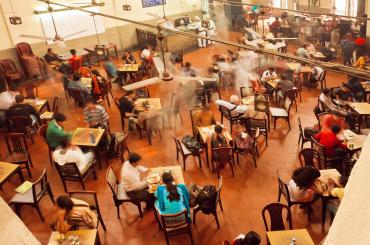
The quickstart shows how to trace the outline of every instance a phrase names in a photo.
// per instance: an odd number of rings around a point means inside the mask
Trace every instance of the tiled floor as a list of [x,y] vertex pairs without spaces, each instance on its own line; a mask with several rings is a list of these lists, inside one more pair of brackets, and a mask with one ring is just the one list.
[[[240,166],[236,166],[236,174],[232,179],[230,169],[225,169],[222,173],[224,177],[224,185],[221,196],[223,203],[224,211],[219,213],[221,227],[218,231],[214,217],[198,214],[197,225],[193,227],[193,234],[196,244],[220,244],[225,238],[230,240],[239,234],[254,230],[260,234],[265,244],[265,232],[261,212],[264,206],[277,200],[277,181],[276,172],[277,168],[285,180],[289,180],[292,171],[299,166],[297,155],[299,149],[297,145],[298,133],[297,118],[300,117],[304,126],[311,126],[315,124],[316,120],[312,111],[314,106],[317,102],[318,89],[304,89],[302,101],[298,103],[298,111],[291,110],[291,131],[285,121],[278,121],[276,130],[271,131],[269,137],[269,144],[266,149],[264,142],[259,142],[260,157],[257,161],[258,167],[254,168],[251,157],[242,157]],[[145,212],[144,219],[140,219],[136,208],[130,204],[122,205],[121,210],[121,220],[117,216],[110,190],[105,181],[105,175],[106,167],[98,171],[98,180],[89,179],[86,186],[88,190],[93,190],[97,192],[103,217],[108,231],[98,230],[103,244],[128,244],[132,245],[145,244],[165,244],[164,235],[159,231],[152,212]],[[129,146],[131,151],[135,151],[143,156],[143,163],[149,167],[181,164],[176,161],[175,148],[170,129],[162,132],[162,141],[156,135],[153,140],[153,146],[149,146],[146,140],[140,140],[136,134],[131,135],[129,139]],[[40,97],[49,99],[51,104],[52,97],[57,95],[61,98],[60,103],[60,111],[66,114],[68,119],[65,126],[66,130],[72,130],[78,126],[84,126],[81,114],[81,109],[75,109],[72,103],[66,101],[62,85],[59,80],[51,80],[40,84],[39,90]],[[22,210],[22,220],[42,243],[47,243],[51,231],[48,226],[55,218],[55,208],[46,197],[41,203],[41,208],[46,219],[45,223],[41,222],[35,210],[26,206]],[[35,136],[35,144],[30,144],[31,155],[34,165],[32,171],[35,179],[46,167],[53,192],[57,196],[64,193],[60,179],[54,167],[50,166],[47,154],[47,149],[38,136]],[[303,211],[295,207],[292,211],[294,228],[307,228],[315,242],[319,242],[325,235],[330,225],[321,228],[321,204],[317,203],[314,207],[314,212],[311,223]],[[197,160],[189,157],[187,161],[187,171],[183,173],[187,184],[194,183],[201,185],[218,183],[216,175],[210,173],[207,167],[200,169],[197,165]],[[216,45],[203,49],[197,50],[185,55],[185,60],[189,61],[203,73],[210,64],[212,55],[218,53],[224,54],[228,46]],[[176,87],[173,81],[150,87],[151,97],[161,97],[163,105],[168,103],[169,95]],[[178,123],[178,135],[191,134],[189,108],[182,108],[181,114],[184,120],[183,124]],[[119,113],[112,102],[108,110],[110,117],[110,124],[113,131],[121,131]],[[14,189],[19,184],[19,180],[14,177],[2,187],[0,194],[8,201],[14,193]],[[327,76],[329,86],[337,85],[346,80],[346,76],[330,73]],[[171,244],[190,244],[189,238],[185,235],[171,239]],[[119,159],[110,160],[110,164],[114,169],[118,170],[121,164]],[[113,92],[115,97],[120,97],[123,91],[115,84]],[[74,183],[68,183],[69,190],[80,190],[80,186]],[[227,98],[234,92],[229,90],[222,90],[222,97]],[[219,120],[220,115],[216,107],[213,102],[210,106]],[[1,143],[1,154],[5,151],[3,137]]]

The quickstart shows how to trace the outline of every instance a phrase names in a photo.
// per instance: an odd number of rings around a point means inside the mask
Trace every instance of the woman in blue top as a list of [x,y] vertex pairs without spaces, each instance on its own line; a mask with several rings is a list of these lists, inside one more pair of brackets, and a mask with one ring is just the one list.
[[160,214],[175,214],[185,210],[186,209],[190,218],[190,212],[189,201],[190,195],[185,185],[184,184],[174,185],[174,178],[170,172],[165,172],[162,176],[164,186],[158,186],[157,190],[155,194],[157,199],[155,203],[156,208]]

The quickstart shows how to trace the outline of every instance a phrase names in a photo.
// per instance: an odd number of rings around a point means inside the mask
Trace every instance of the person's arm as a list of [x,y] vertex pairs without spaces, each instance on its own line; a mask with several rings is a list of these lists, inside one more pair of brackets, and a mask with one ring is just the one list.
[[66,211],[65,210],[62,210],[58,211],[58,216],[56,226],[56,230],[63,234],[67,232],[71,229],[71,225],[68,224],[65,220],[66,215]]
[[321,139],[322,133],[320,132],[318,133],[313,136],[315,138],[313,139],[320,140]]

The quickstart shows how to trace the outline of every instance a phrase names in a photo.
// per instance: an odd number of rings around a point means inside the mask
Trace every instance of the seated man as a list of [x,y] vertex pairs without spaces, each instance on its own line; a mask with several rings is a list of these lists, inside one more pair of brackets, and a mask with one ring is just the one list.
[[294,88],[294,84],[291,81],[287,80],[286,76],[285,75],[281,75],[281,79],[277,84],[277,88],[279,89],[278,93],[277,93],[280,98],[284,98],[285,94],[286,91],[291,90]]
[[94,153],[89,151],[90,152],[85,153],[77,146],[71,144],[69,135],[65,135],[60,138],[59,142],[60,146],[52,153],[53,161],[60,165],[64,165],[68,163],[76,163],[78,168],[81,173],[85,171],[94,161]]
[[91,210],[90,206],[87,202],[77,199],[71,198],[67,195],[63,195],[58,197],[56,202],[58,210],[57,213],[58,218],[56,222],[51,225],[55,230],[59,232],[64,234],[70,230],[78,229],[81,224],[88,229],[96,229],[98,224],[98,218],[96,213],[92,210]]
[[191,77],[196,77],[197,75],[197,74],[194,68],[193,68],[191,63],[190,62],[186,62],[183,68],[182,67],[182,72],[184,76]]
[[277,75],[275,71],[275,68],[273,67],[269,67],[268,70],[264,71],[262,75],[261,80],[263,82],[265,82],[269,80],[273,80],[277,79],[278,76]]
[[356,101],[362,101],[364,96],[364,89],[361,83],[359,78],[355,77],[351,77],[347,82],[342,85],[346,87],[349,89],[352,96]]
[[59,64],[59,58],[57,54],[53,52],[52,48],[48,48],[47,52],[44,56],[44,59],[50,64],[56,65]]
[[38,114],[34,107],[30,104],[26,103],[24,103],[24,97],[21,95],[16,95],[15,98],[15,102],[17,103],[9,107],[7,114],[8,117],[17,116],[23,116],[29,118],[29,123],[33,125],[33,126],[38,124],[39,120]]
[[[111,61],[109,57],[110,56],[106,56],[105,60],[103,64],[103,66],[108,76],[112,78],[112,82],[115,83],[120,83],[118,84],[122,85],[122,81],[117,79],[119,76],[117,67],[114,62]],[[125,79],[125,78],[126,77],[122,78]]]
[[226,107],[230,112],[231,110],[231,115],[232,117],[236,117],[244,113],[247,109],[247,107],[243,105],[240,104],[240,101],[238,96],[236,95],[232,95],[230,98],[230,102],[228,102],[224,100],[216,100],[215,102],[217,105]]
[[53,150],[59,146],[60,146],[60,142],[61,138],[68,134],[69,137],[70,134],[64,131],[63,128],[63,124],[66,119],[65,115],[60,113],[54,113],[53,118],[53,120],[48,123],[48,125],[46,133],[46,138],[49,145]]
[[104,107],[100,105],[96,104],[97,103],[93,100],[88,100],[86,104],[86,106],[83,111],[84,119],[85,122],[88,127],[92,128],[96,128],[100,127],[106,129],[108,129],[108,122],[109,116]]
[[[136,114],[135,111],[135,107],[136,93],[133,91],[127,91],[126,94],[119,99],[119,105],[120,111],[123,115],[127,116],[127,114]],[[129,124],[128,126],[130,131],[133,131],[133,127],[135,123],[136,125],[137,120],[136,115],[131,115],[128,120]]]
[[147,203],[147,207],[152,207],[154,203],[154,195],[148,192],[148,183],[145,177],[140,176],[148,171],[146,167],[138,165],[142,158],[139,154],[135,153],[130,153],[127,161],[124,162],[121,171],[121,177],[120,186],[130,199],[137,202],[141,202],[143,201]]
[[[348,87],[344,86],[344,83],[343,86],[340,87],[333,90],[333,95],[337,100],[342,101],[343,101],[343,103],[347,101],[350,101],[351,97],[351,93]],[[340,103],[342,102],[338,102]]]
[[127,51],[122,57],[122,62],[123,60],[124,64],[137,64],[137,62],[134,56],[131,52],[132,51]]
[[87,100],[90,95],[90,91],[89,90],[81,80],[81,76],[78,74],[74,74],[73,76],[73,80],[68,82],[67,89],[71,89],[78,90],[82,92],[82,96],[84,100]]
[[321,67],[317,66],[315,66],[312,70],[310,74],[309,83],[311,86],[312,87],[317,87],[318,83],[319,79],[320,81],[321,75],[322,75],[324,71]]
[[319,143],[325,147],[326,152],[327,156],[332,157],[343,157],[347,154],[346,153],[345,149],[348,148],[343,143],[338,137],[337,135],[340,131],[341,130],[340,126],[336,125],[331,125],[333,126],[329,129],[324,129],[320,132],[318,134],[314,135],[314,137]]
[[69,64],[74,74],[77,74],[82,66],[82,57],[81,57],[77,55],[77,51],[75,49],[71,49],[70,52],[72,56],[69,60]]
[[330,98],[330,91],[328,88],[324,88],[322,92],[319,97],[320,102],[323,104],[324,108],[321,108],[325,111],[327,110],[335,114],[338,114],[342,116],[346,116],[348,114],[347,111],[344,110],[335,105]]
[[298,48],[296,52],[298,57],[303,58],[309,59],[310,57],[306,48],[307,48],[307,44],[303,44],[302,47]]

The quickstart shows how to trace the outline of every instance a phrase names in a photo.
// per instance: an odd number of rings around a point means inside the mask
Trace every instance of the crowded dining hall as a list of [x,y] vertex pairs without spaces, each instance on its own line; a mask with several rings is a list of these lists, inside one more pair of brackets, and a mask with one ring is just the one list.
[[369,244],[370,190],[369,186],[370,164],[370,21],[370,0],[364,0],[268,0],[0,0],[0,156],[0,244],[105,245],[195,244],[246,245],[330,245]]

